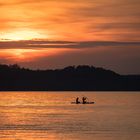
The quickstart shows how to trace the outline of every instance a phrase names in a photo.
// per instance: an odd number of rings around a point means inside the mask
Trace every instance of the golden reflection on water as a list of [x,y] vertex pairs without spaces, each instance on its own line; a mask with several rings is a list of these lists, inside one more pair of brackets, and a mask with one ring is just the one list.
[[[131,139],[136,140],[140,139],[140,112],[139,110],[140,94],[136,93],[86,93],[84,92],[74,93],[68,92],[70,93],[61,92],[63,93],[41,92],[1,92],[0,95],[0,140],[86,140],[93,140],[93,138],[97,140],[129,140]],[[81,97],[85,95],[88,96],[89,99],[96,102],[94,105],[74,105],[70,103],[78,96]]]

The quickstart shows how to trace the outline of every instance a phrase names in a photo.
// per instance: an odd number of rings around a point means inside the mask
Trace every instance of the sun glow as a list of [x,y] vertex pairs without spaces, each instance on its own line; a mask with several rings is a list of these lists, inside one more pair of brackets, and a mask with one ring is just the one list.
[[41,51],[30,49],[3,49],[5,50],[1,50],[0,55],[1,56],[6,57],[6,58],[11,60],[12,61],[23,61],[27,60],[27,61],[32,59],[36,53],[40,52]]
[[2,49],[0,52],[0,57],[5,58],[7,59],[5,60],[8,60],[12,62],[29,62],[33,60],[35,60],[42,57],[47,57],[59,54],[70,50],[68,49],[64,49],[66,48],[60,49],[52,48],[49,48],[45,49]]
[[16,41],[23,40],[30,40],[35,39],[48,38],[48,35],[43,35],[39,33],[32,30],[17,30],[19,31],[15,31],[8,33],[4,33],[2,36],[3,39]]

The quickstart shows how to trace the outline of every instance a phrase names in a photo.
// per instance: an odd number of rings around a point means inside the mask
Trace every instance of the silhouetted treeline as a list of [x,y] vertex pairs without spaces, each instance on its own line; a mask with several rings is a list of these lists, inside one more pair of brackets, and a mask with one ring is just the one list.
[[110,70],[106,70],[102,68],[96,68],[92,66],[70,66],[63,69],[49,70],[31,70],[23,68],[21,68],[17,65],[16,64],[14,65],[0,65],[0,90],[3,91],[140,91],[140,75],[120,75]]

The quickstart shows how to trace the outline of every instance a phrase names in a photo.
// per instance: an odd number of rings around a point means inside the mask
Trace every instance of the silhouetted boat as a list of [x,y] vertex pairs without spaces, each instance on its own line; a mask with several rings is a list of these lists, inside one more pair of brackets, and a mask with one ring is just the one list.
[[[84,104],[81,102],[77,103],[75,102],[71,102],[71,104]],[[95,104],[95,102],[85,102],[87,103],[83,103],[86,104]]]

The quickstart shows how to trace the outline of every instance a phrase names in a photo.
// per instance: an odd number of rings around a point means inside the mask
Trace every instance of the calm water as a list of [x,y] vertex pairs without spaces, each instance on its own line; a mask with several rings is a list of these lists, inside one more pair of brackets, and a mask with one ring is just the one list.
[[[136,140],[140,139],[140,92],[111,92],[107,93],[95,92],[0,92],[0,140],[86,140]],[[77,96],[81,97],[86,96],[91,100],[97,103],[93,105],[76,105],[71,103]]]

